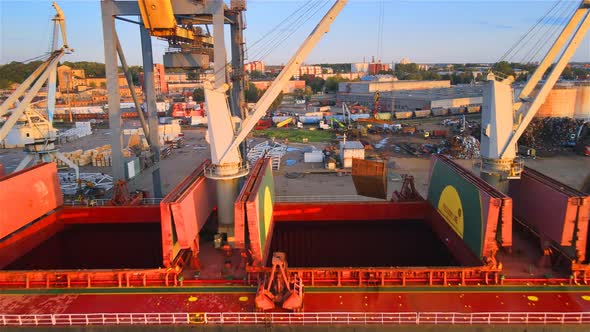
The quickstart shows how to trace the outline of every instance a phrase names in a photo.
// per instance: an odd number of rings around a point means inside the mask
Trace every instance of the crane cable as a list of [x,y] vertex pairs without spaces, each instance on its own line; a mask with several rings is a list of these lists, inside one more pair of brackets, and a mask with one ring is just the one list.
[[558,21],[564,18],[571,17],[578,7],[578,3],[574,3],[574,6],[564,6],[560,16],[555,17],[555,20],[549,25],[552,26],[551,32],[547,36],[544,43],[540,43],[539,47],[536,50],[528,60],[523,63],[529,63],[533,61],[544,48],[547,48],[548,44],[550,46],[549,42],[555,41],[559,33],[562,29],[562,25]]
[[[531,37],[527,43],[527,47],[522,47],[522,52],[520,60],[521,63],[527,63],[532,55],[540,48],[543,48],[547,42],[553,30],[560,27],[559,21],[561,17],[568,8],[568,4],[567,1],[558,2],[561,6],[556,6],[552,12],[544,19],[536,30],[535,34]],[[516,53],[514,57],[516,61]]]
[[522,42],[530,35],[532,31],[536,29],[539,24],[554,10],[562,0],[557,0],[557,2],[546,12],[544,16],[535,23],[528,31],[509,48],[507,52],[502,55],[502,57],[496,62],[501,62],[506,60],[511,53],[518,47],[522,47]]
[[317,6],[316,7],[312,14],[307,16],[301,23],[296,25],[296,28],[291,31],[286,35],[285,34],[284,38],[278,41],[265,53],[261,55],[261,60],[264,59],[274,51],[284,42],[287,40],[297,31],[305,24],[317,15],[317,13],[321,11],[328,3],[329,2],[323,1],[320,2],[321,5]]
[[384,0],[380,0],[379,7],[378,27],[377,42],[377,52],[378,60],[381,60],[382,56],[383,46],[383,37],[384,15]]
[[[249,58],[258,59],[263,54],[276,45],[277,41],[281,39],[294,28],[298,28],[302,19],[306,15],[318,5],[318,2],[313,0],[309,0],[295,11],[287,17],[261,38],[248,47],[247,52],[253,54],[248,56]],[[254,52],[250,51],[254,49]]]

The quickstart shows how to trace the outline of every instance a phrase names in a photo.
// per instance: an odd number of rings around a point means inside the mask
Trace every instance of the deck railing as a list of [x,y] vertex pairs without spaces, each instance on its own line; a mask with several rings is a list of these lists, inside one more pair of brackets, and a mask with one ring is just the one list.
[[245,313],[103,313],[81,314],[46,314],[24,315],[0,315],[0,326],[67,326],[108,325],[186,325],[197,324],[220,325],[262,324],[271,325],[419,325],[426,324],[437,325],[567,325],[590,324],[590,312],[502,312],[468,313],[434,312],[366,313],[327,312],[283,313]]
[[357,195],[318,195],[316,196],[276,196],[276,202],[286,203],[290,202],[297,203],[320,202],[355,202],[378,201],[384,201],[384,200],[368,197]]
[[[77,201],[79,200],[74,201],[68,200],[69,201],[64,201],[64,205],[67,206],[105,206],[111,200],[107,199],[91,199],[93,200]],[[141,201],[141,205],[155,205],[159,204],[162,200],[162,198],[143,198]]]

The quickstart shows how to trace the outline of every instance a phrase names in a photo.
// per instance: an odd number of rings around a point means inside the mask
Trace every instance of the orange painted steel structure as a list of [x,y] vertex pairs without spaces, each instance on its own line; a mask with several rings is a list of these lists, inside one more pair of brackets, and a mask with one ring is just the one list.
[[246,205],[251,193],[252,193],[257,179],[265,162],[264,158],[260,158],[252,168],[250,174],[246,179],[241,191],[236,199],[234,206],[234,215],[235,221],[234,238],[235,236],[234,244],[235,248],[243,250],[247,249],[246,232],[247,215],[246,210],[247,210]]
[[194,265],[198,267],[199,235],[200,231],[215,208],[215,185],[208,179],[204,177],[204,171],[211,161],[206,161],[187,177],[160,202],[162,232],[163,262],[165,267],[174,267],[180,258],[181,251],[188,251]]
[[[590,196],[554,180],[532,169],[525,167],[520,181],[510,183],[510,195],[514,197],[514,214],[517,218],[540,234],[542,242],[551,240],[558,245],[571,248],[571,256],[577,262],[584,262],[587,255],[588,222],[590,215]],[[541,242],[541,247],[546,245]]]
[[[259,195],[269,187],[269,160],[261,159],[254,167],[235,205],[236,211],[241,211],[236,217],[236,243],[239,248],[258,247],[258,264],[247,268],[249,280],[246,284],[256,281],[260,273],[266,273],[268,269],[264,267],[264,257],[268,255],[269,245],[275,223],[289,221],[304,222],[308,221],[329,223],[333,221],[417,219],[425,221],[434,231],[459,263],[458,267],[382,267],[338,268],[330,267],[296,268],[290,267],[290,273],[301,277],[308,286],[340,286],[441,285],[516,284],[528,282],[535,284],[568,283],[560,278],[527,279],[500,279],[501,268],[493,265],[485,265],[427,201],[397,203],[393,202],[272,203],[272,218],[265,223],[265,196]],[[58,206],[51,210],[44,211],[44,217],[27,221],[26,226],[0,242],[0,267],[4,267],[69,225],[156,223],[161,223],[162,237],[163,260],[168,267],[163,269],[58,270],[34,271],[0,271],[0,283],[1,287],[118,287],[196,285],[207,281],[177,280],[182,270],[176,265],[184,253],[188,252],[195,258],[198,253],[198,235],[205,222],[215,207],[208,197],[212,197],[209,186],[202,175],[206,162],[174,188],[159,206],[155,205],[122,207],[76,207]],[[47,184],[54,175],[54,169],[46,173],[42,165],[11,176],[14,180],[23,177],[31,178],[32,173]],[[590,283],[590,269],[588,265],[574,264],[574,274],[569,283]],[[489,209],[496,209],[497,214],[491,213],[499,218],[507,217],[499,211],[509,206],[505,197],[497,196],[498,204],[490,204]],[[466,179],[472,176],[463,170],[452,165],[448,166]],[[483,238],[490,237],[497,229],[486,227]],[[266,244],[259,242],[263,233]],[[179,250],[175,253],[175,236]],[[11,203],[19,196],[12,196]],[[270,187],[271,197],[275,194]]]
[[0,240],[14,232],[55,209],[59,206],[63,204],[63,199],[59,185],[57,174],[57,169],[55,163],[43,163],[28,169],[5,176],[0,179],[0,217]]

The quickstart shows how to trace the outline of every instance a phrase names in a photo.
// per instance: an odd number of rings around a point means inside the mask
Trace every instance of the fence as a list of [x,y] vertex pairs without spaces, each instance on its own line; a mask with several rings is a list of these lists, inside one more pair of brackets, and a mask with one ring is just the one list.
[[[74,201],[68,200],[70,201],[64,201],[64,205],[67,206],[104,206],[108,205],[109,199],[94,199],[92,200],[80,201],[78,200]],[[155,205],[159,204],[162,200],[162,198],[145,198],[141,200],[141,205]]]
[[509,325],[514,324],[523,325],[569,325],[590,324],[590,312],[563,313],[549,312],[499,312],[477,313],[430,312],[380,313],[337,313],[321,312],[315,313],[307,312],[305,313],[104,313],[82,314],[48,314],[26,315],[0,315],[0,326],[73,326],[96,325],[184,325],[197,324],[220,325],[331,325],[468,325]]

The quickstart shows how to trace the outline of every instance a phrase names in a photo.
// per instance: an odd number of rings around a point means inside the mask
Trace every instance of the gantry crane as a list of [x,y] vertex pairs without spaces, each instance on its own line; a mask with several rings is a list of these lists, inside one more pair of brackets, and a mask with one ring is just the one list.
[[[20,124],[20,128],[27,131],[27,140],[25,144],[26,157],[20,162],[15,171],[25,168],[31,161],[40,162],[44,161],[49,162],[56,158],[61,160],[74,170],[78,179],[79,171],[78,167],[57,150],[55,143],[59,132],[54,129],[51,122],[55,108],[57,64],[64,55],[74,51],[69,47],[67,41],[64,13],[54,1],[53,6],[57,12],[52,21],[54,22],[52,52],[48,59],[41,64],[0,106],[0,117],[11,113],[0,129],[0,141],[4,140],[12,128]],[[47,117],[30,107],[32,100],[46,82],[48,87],[47,102]],[[62,46],[58,46],[59,32],[61,30]],[[17,106],[11,109],[13,105]]]
[[[511,85],[513,77],[502,79],[490,73],[485,84],[482,117],[481,146],[482,163],[481,178],[505,193],[510,179],[519,179],[523,169],[523,162],[516,157],[517,141],[531,121],[555,84],[584,37],[590,26],[590,0],[583,0],[561,32],[536,70],[526,84],[518,97],[519,101],[514,103]],[[554,68],[548,75],[536,94],[532,93],[547,71],[554,62]]]

